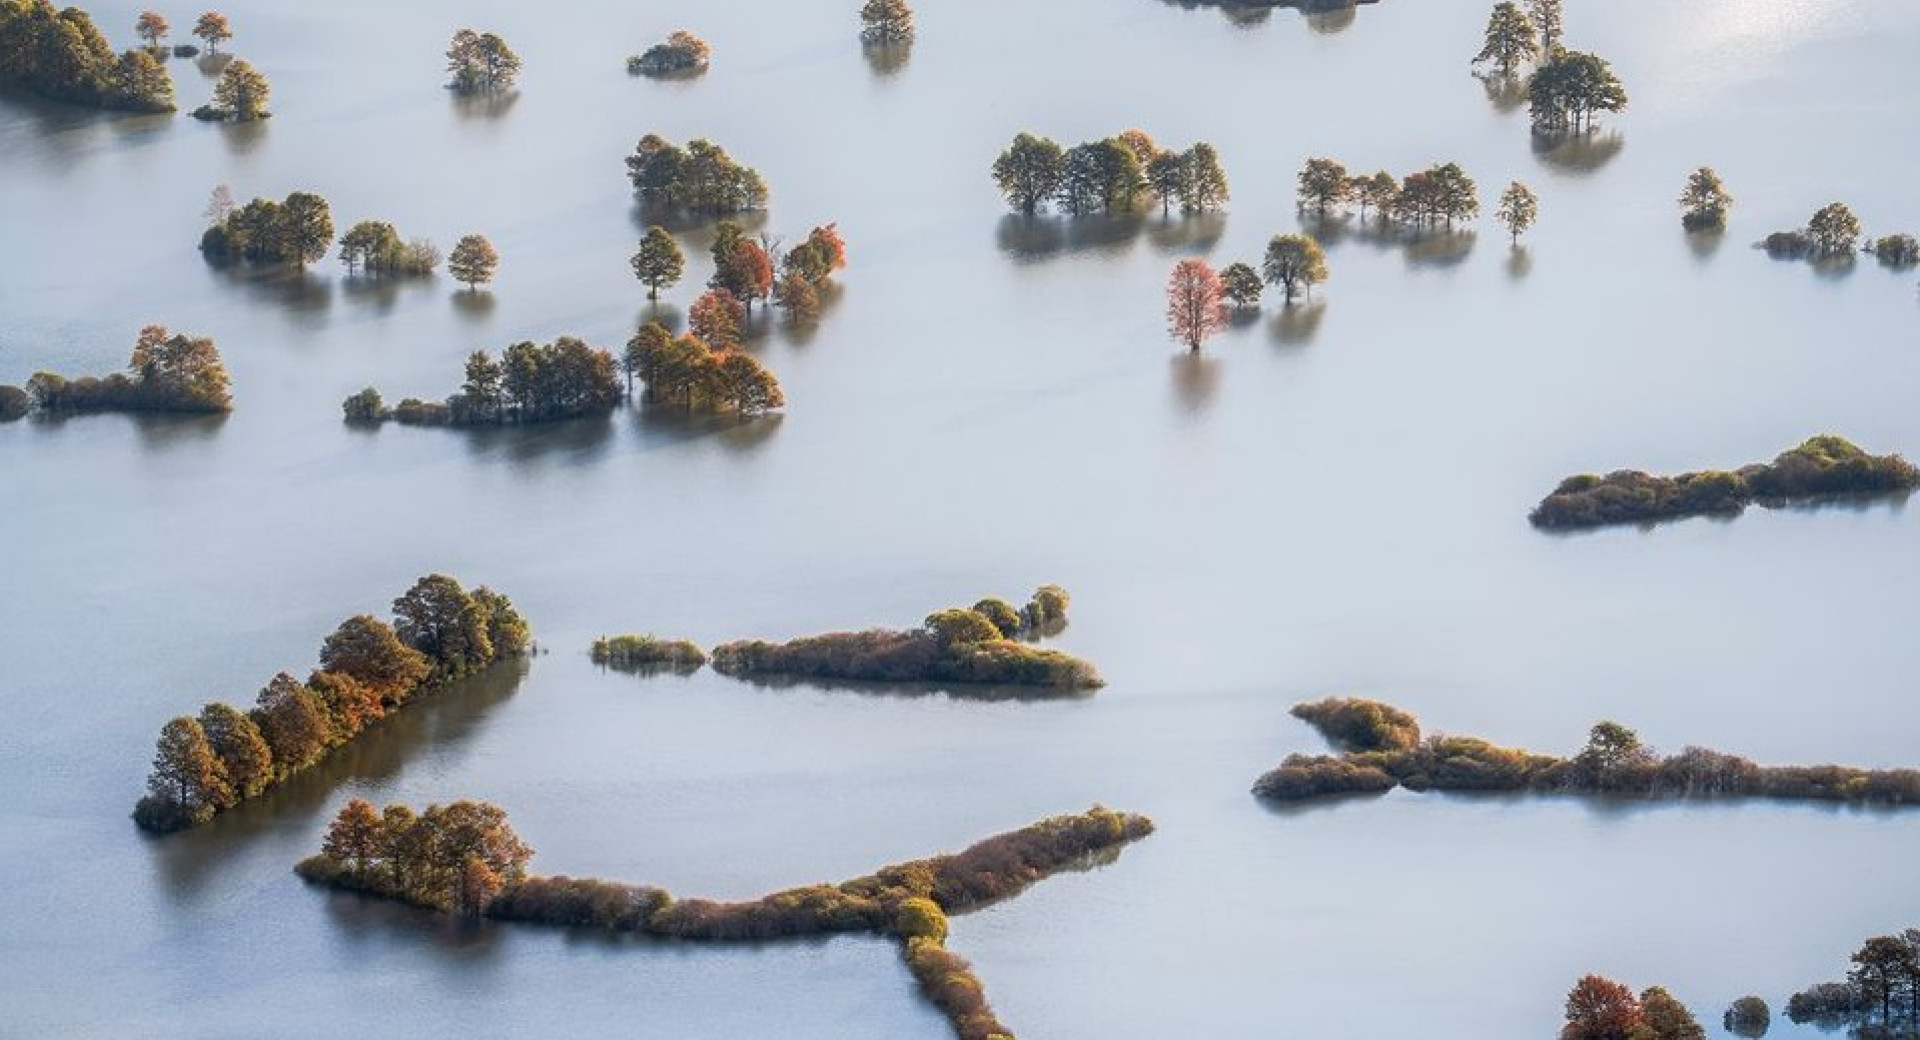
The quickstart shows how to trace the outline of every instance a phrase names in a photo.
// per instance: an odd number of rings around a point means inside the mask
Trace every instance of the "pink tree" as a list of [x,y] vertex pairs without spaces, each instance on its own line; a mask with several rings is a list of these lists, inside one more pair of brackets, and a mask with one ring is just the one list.
[[1198,352],[1205,339],[1224,328],[1228,321],[1228,314],[1222,299],[1223,285],[1218,275],[1205,261],[1196,258],[1180,261],[1173,270],[1167,287],[1167,314],[1169,331],[1173,338],[1185,342],[1192,352]]

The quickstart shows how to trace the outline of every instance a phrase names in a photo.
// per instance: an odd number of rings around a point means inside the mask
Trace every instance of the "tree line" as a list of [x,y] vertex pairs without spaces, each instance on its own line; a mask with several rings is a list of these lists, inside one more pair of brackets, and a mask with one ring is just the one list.
[[144,326],[131,353],[126,371],[99,377],[86,376],[70,380],[53,372],[36,372],[29,380],[24,394],[33,406],[49,412],[128,411],[221,413],[232,410],[231,379],[212,338],[173,333],[162,325]]
[[1853,1036],[1912,1036],[1920,1027],[1920,929],[1910,928],[1898,934],[1868,938],[1849,958],[1850,967],[1844,981],[1818,983],[1790,996],[1785,1013],[1796,1024],[1813,1024],[1826,1031],[1846,1027]]
[[1661,800],[1750,798],[1786,801],[1820,801],[1895,807],[1920,806],[1920,769],[1869,770],[1835,765],[1764,767],[1740,757],[1694,746],[1663,758],[1644,746],[1635,731],[1610,720],[1592,726],[1586,747],[1570,758],[1501,747],[1479,738],[1435,735],[1422,739],[1417,721],[1401,710],[1374,702],[1333,700],[1298,706],[1293,713],[1315,727],[1341,755],[1292,755],[1254,784],[1255,795],[1282,803],[1403,788],[1414,791],[1500,791],[1627,797]]
[[174,87],[170,74],[152,51],[139,47],[116,53],[87,12],[75,6],[57,10],[48,0],[0,0],[0,85],[58,101],[110,110],[153,113],[170,112],[176,109]]
[[203,233],[199,249],[210,261],[221,262],[283,263],[303,267],[324,258],[333,246],[334,225],[328,200],[311,192],[292,192],[282,201],[260,198],[222,212],[217,198],[210,216],[214,222]]
[[1350,206],[1357,207],[1364,222],[1370,210],[1379,221],[1420,229],[1441,226],[1450,231],[1456,223],[1475,219],[1481,210],[1476,182],[1456,162],[1441,163],[1397,179],[1384,170],[1369,174],[1350,174],[1344,164],[1332,158],[1310,158],[1297,176],[1297,208],[1322,220],[1341,213]]
[[404,424],[467,426],[540,423],[611,412],[622,400],[622,389],[612,354],[565,335],[548,345],[525,341],[508,346],[499,359],[482,349],[468,356],[461,390],[438,403],[409,397],[389,412],[378,390],[369,387],[344,400],[342,407],[346,421],[360,423],[393,420]]
[[766,185],[759,172],[735,161],[723,148],[703,139],[692,140],[683,148],[654,133],[640,139],[633,154],[626,158],[629,179],[641,205],[660,211],[682,213],[706,217],[730,215],[766,209],[770,196]]
[[330,826],[318,854],[300,862],[295,871],[310,883],[393,899],[464,916],[701,941],[753,941],[825,934],[870,933],[895,939],[923,994],[943,1012],[961,1040],[990,1040],[1013,1035],[993,1014],[968,963],[944,949],[949,917],[1004,900],[1061,871],[1078,869],[1153,833],[1153,822],[1145,817],[1095,807],[1082,814],[1054,817],[979,842],[960,852],[881,867],[872,874],[835,885],[821,884],[775,893],[757,900],[727,903],[699,899],[677,900],[661,888],[590,879],[530,876],[525,870],[532,854],[496,805],[462,801],[416,813],[401,804],[378,810],[364,799],[349,801]]
[[1217,152],[1209,143],[1199,142],[1182,151],[1162,149],[1143,130],[1133,129],[1100,141],[1088,142],[1064,149],[1051,139],[1021,132],[992,164],[991,175],[1012,209],[1031,217],[1048,205],[1069,216],[1093,214],[1132,214],[1157,199],[1165,216],[1176,204],[1184,214],[1208,213],[1224,208],[1230,197],[1227,178]]
[[244,712],[224,703],[210,703],[196,716],[180,716],[162,728],[145,794],[132,814],[142,829],[164,833],[197,826],[303,771],[377,721],[425,691],[529,651],[530,628],[505,596],[483,586],[467,591],[452,577],[437,574],[423,577],[393,603],[392,624],[364,614],[342,622],[320,647],[319,666],[304,683],[282,671],[258,693],[254,707]]

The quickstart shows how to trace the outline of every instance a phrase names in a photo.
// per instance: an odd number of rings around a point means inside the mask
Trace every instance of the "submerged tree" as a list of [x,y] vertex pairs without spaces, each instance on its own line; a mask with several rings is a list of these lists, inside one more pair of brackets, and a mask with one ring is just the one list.
[[1639,1040],[1646,1025],[1640,1001],[1627,986],[1599,975],[1587,975],[1578,981],[1567,997],[1565,1009],[1566,1022],[1560,1033],[1561,1040]]
[[1643,1016],[1649,1035],[1645,1040],[1706,1040],[1705,1031],[1691,1012],[1664,988],[1656,986],[1644,990],[1639,997]]
[[1300,210],[1311,210],[1321,217],[1325,217],[1331,209],[1336,209],[1351,197],[1352,183],[1343,164],[1333,159],[1313,158],[1308,160],[1298,175],[1297,199]]
[[266,118],[271,114],[267,106],[270,99],[271,89],[266,77],[245,60],[235,60],[225,68],[216,84],[212,102],[194,111],[193,116],[202,120],[244,122]]
[[1528,84],[1531,116],[1535,130],[1550,132],[1564,131],[1579,132],[1590,130],[1596,113],[1623,111],[1628,103],[1626,90],[1605,60],[1591,54],[1563,49],[1549,49],[1547,58],[1536,70]]
[[470,292],[476,290],[478,285],[492,281],[500,259],[497,250],[484,235],[470,234],[460,238],[449,255],[447,263],[448,270],[457,280],[467,284]]
[[1235,262],[1220,271],[1223,299],[1235,309],[1252,309],[1258,306],[1264,285],[1258,272],[1245,262]]
[[884,46],[911,42],[915,33],[913,12],[905,0],[866,0],[860,12],[862,24],[861,41],[868,46]]
[[209,11],[200,15],[193,30],[193,35],[205,42],[210,52],[218,52],[221,43],[234,38],[228,18],[223,13],[216,11]]
[[1503,0],[1492,9],[1486,30],[1483,48],[1473,59],[1473,64],[1489,63],[1499,76],[1510,76],[1518,66],[1539,57],[1541,51],[1536,26],[1520,8],[1510,0]]
[[1207,213],[1223,208],[1231,196],[1225,171],[1213,146],[1205,142],[1197,142],[1179,157],[1185,170],[1185,180],[1180,193],[1182,212],[1187,213]]
[[1559,49],[1563,31],[1563,0],[1527,0],[1527,11],[1531,22],[1539,31],[1540,37],[1539,52],[1549,56]]
[[684,258],[677,244],[665,227],[654,225],[649,228],[630,262],[636,278],[648,288],[648,300],[657,300],[659,291],[678,282],[684,270]]
[[1383,221],[1390,215],[1399,194],[1399,181],[1384,169],[1373,174],[1356,176],[1350,183],[1351,198],[1359,205],[1361,220],[1365,220],[1369,206],[1373,206]]
[[992,169],[993,178],[1011,206],[1027,216],[1033,215],[1043,203],[1054,197],[1059,188],[1065,165],[1065,154],[1060,145],[1052,140],[1022,132],[1017,135],[1010,146],[995,160]]
[[1724,228],[1733,199],[1720,177],[1711,167],[1703,166],[1689,175],[1678,202],[1682,210],[1683,226],[1689,230],[1698,230]]
[[135,29],[136,35],[147,42],[148,49],[160,50],[162,42],[170,33],[170,25],[167,19],[160,13],[148,10],[142,12],[136,20]]
[[1844,203],[1834,202],[1820,209],[1809,219],[1806,230],[1814,255],[1822,257],[1851,256],[1861,232],[1860,222]]
[[1538,200],[1532,191],[1521,182],[1513,181],[1501,195],[1495,213],[1496,220],[1509,231],[1512,244],[1517,245],[1518,238],[1535,223],[1538,215]]
[[1286,234],[1270,239],[1263,261],[1262,273],[1266,282],[1282,287],[1286,304],[1291,305],[1296,295],[1310,292],[1312,286],[1325,281],[1328,276],[1328,268],[1323,250],[1313,237],[1301,234]]
[[480,33],[471,29],[462,29],[455,34],[446,53],[450,88],[461,93],[490,93],[510,89],[515,83],[522,64],[520,59],[499,35],[490,32]]
[[1204,260],[1194,258],[1181,261],[1174,267],[1167,286],[1167,314],[1169,333],[1177,340],[1184,342],[1192,352],[1198,352],[1204,341],[1227,325],[1227,314],[1223,299],[1223,286],[1220,277]]

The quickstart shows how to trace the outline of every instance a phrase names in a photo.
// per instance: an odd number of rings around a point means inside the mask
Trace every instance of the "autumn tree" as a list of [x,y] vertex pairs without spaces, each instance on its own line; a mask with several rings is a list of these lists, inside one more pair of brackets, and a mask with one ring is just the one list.
[[1227,326],[1227,314],[1223,299],[1222,280],[1204,260],[1193,258],[1176,263],[1167,286],[1167,316],[1169,332],[1175,339],[1185,343],[1196,354],[1206,339]]
[[1333,159],[1314,158],[1307,161],[1298,176],[1297,185],[1298,208],[1312,211],[1324,218],[1331,209],[1337,208],[1349,199],[1352,187],[1344,165]]
[[1369,176],[1355,176],[1350,183],[1351,198],[1359,205],[1361,221],[1366,219],[1368,207],[1373,207],[1384,219],[1392,210],[1399,194],[1399,181],[1383,169]]
[[1527,13],[1530,21],[1538,29],[1540,36],[1539,50],[1541,54],[1551,55],[1560,48],[1560,43],[1563,33],[1563,0],[1527,0]]
[[1535,223],[1538,213],[1538,200],[1532,191],[1521,182],[1513,181],[1502,194],[1495,211],[1495,219],[1509,231],[1511,244],[1516,245],[1519,237]]
[[430,676],[432,665],[425,656],[402,641],[391,625],[370,615],[359,615],[345,620],[324,640],[319,657],[322,669],[348,676],[375,692],[385,702],[396,705]]
[[148,10],[141,13],[135,22],[135,34],[146,42],[149,49],[159,50],[162,42],[170,33],[170,25],[167,19],[160,13]]
[[1473,58],[1473,64],[1489,63],[1499,76],[1510,76],[1519,65],[1537,58],[1541,52],[1536,26],[1517,5],[1509,0],[1501,0],[1492,10],[1485,33],[1484,48]]
[[1561,1040],[1643,1040],[1644,1016],[1639,1000],[1627,986],[1597,975],[1587,975],[1578,981],[1568,995],[1565,1010],[1566,1023],[1560,1033]]
[[211,52],[218,52],[220,44],[234,37],[228,18],[219,11],[209,11],[200,15],[193,30],[193,35],[203,41]]
[[789,268],[781,277],[775,285],[773,298],[776,305],[780,307],[790,322],[802,324],[816,320],[822,307],[819,292],[814,283],[797,270]]
[[130,49],[121,55],[115,68],[113,91],[120,99],[123,106],[136,111],[169,112],[176,108],[172,79],[154,53],[146,50]]
[[145,829],[166,832],[196,825],[210,819],[219,808],[233,803],[233,792],[224,767],[199,722],[189,717],[178,717],[167,723],[161,731],[148,784],[149,794],[141,800],[134,813],[135,820]]
[[645,381],[652,364],[673,342],[672,333],[666,326],[656,321],[649,321],[641,326],[636,333],[628,342],[622,356],[622,369],[627,378],[628,394],[632,396],[634,380],[639,379]]
[[459,281],[467,284],[470,292],[477,290],[477,285],[492,282],[499,262],[499,255],[492,243],[484,236],[476,234],[462,236],[455,245],[447,260],[448,271]]
[[244,59],[233,61],[225,68],[216,84],[212,101],[194,112],[195,117],[205,120],[243,122],[267,118],[271,114],[267,107],[270,99],[271,89],[266,77]]
[[277,774],[283,777],[306,767],[319,758],[329,745],[331,733],[324,709],[313,692],[289,674],[283,672],[276,675],[259,693],[255,707],[250,714],[271,750]]
[[803,242],[786,252],[781,261],[783,276],[798,275],[816,290],[816,295],[830,283],[833,273],[846,265],[845,244],[835,223],[815,227]]
[[171,333],[165,326],[150,325],[143,328],[129,357],[129,371],[138,379],[138,400],[147,406],[171,410],[226,411],[231,409],[230,378],[212,338]]
[[369,802],[356,797],[347,803],[329,826],[322,844],[322,853],[340,861],[355,871],[365,871],[382,852],[381,830],[382,822],[379,811]]
[[708,282],[709,288],[725,290],[744,305],[749,316],[754,301],[771,295],[774,279],[773,262],[766,249],[740,232],[739,227],[723,221],[713,247],[714,273]]
[[461,29],[454,35],[447,52],[447,70],[451,77],[448,87],[460,93],[492,93],[509,89],[515,84],[522,62],[500,36],[490,32],[481,33],[471,29]]
[[648,230],[630,261],[635,277],[648,288],[648,300],[657,300],[659,291],[678,282],[684,270],[684,256],[670,233],[663,226],[653,225]]
[[274,763],[271,750],[254,720],[231,706],[223,703],[210,703],[203,708],[198,721],[212,749],[221,762],[236,797],[242,799],[257,796],[274,781]]
[[724,349],[738,345],[747,316],[745,305],[725,288],[713,288],[696,299],[688,311],[689,330],[702,341],[716,348]]
[[495,651],[488,628],[489,617],[484,606],[477,604],[456,579],[435,573],[421,578],[393,603],[395,633],[403,643],[424,655],[433,666],[436,680],[459,678],[495,661]]
[[1235,262],[1220,271],[1223,300],[1236,309],[1252,309],[1258,306],[1264,285],[1258,272],[1245,262]]
[[1691,1012],[1664,988],[1656,986],[1644,990],[1639,998],[1645,1025],[1649,1032],[1645,1040],[1706,1040],[1705,1031]]
[[730,404],[736,413],[743,416],[757,415],[783,407],[785,403],[784,395],[776,378],[753,357],[739,350],[730,350],[722,353],[717,363],[717,383],[722,400]]
[[911,42],[914,36],[914,19],[912,10],[904,0],[866,0],[861,9],[862,30],[860,36],[863,43],[870,46],[884,46]]
[[1310,292],[1312,286],[1325,281],[1328,276],[1326,258],[1318,242],[1311,236],[1300,234],[1277,235],[1270,240],[1263,260],[1262,273],[1266,283],[1282,287],[1286,304],[1291,305],[1296,295]]
[[1861,224],[1846,204],[1834,202],[1818,210],[1807,222],[1806,232],[1815,255],[1821,257],[1850,257],[1861,234]]
[[1595,115],[1600,112],[1619,112],[1627,107],[1628,100],[1625,88],[1605,60],[1591,54],[1563,49],[1548,49],[1546,59],[1538,66],[1527,86],[1531,115],[1535,130],[1582,132],[1593,128]]
[[1678,201],[1682,211],[1683,226],[1689,230],[1724,228],[1733,198],[1718,174],[1710,167],[1703,166],[1689,175]]
[[1028,216],[1035,214],[1041,205],[1057,195],[1065,169],[1065,153],[1057,142],[1023,132],[1017,135],[1011,144],[993,163],[992,176],[1011,207]]

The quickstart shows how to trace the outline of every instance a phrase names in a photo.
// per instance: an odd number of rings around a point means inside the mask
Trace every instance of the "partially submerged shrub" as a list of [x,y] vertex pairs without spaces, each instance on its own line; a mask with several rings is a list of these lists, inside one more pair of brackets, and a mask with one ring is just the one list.
[[709,65],[711,48],[705,41],[690,32],[682,30],[674,33],[664,42],[651,47],[643,54],[627,58],[627,68],[630,74],[658,76],[704,70]]
[[1735,1035],[1750,1040],[1764,1036],[1770,1026],[1770,1009],[1766,1001],[1759,996],[1749,995],[1734,1000],[1723,1016],[1723,1027]]
[[697,644],[687,640],[665,640],[649,635],[624,635],[597,639],[591,649],[591,658],[595,663],[622,670],[638,670],[650,667],[665,667],[683,670],[696,670],[707,661],[707,654]]
[[1354,698],[1328,698],[1321,701],[1296,705],[1291,714],[1315,727],[1328,742],[1343,751],[1405,750],[1418,746],[1421,735],[1417,720],[1409,713],[1381,702]]
[[1377,766],[1360,764],[1345,757],[1295,755],[1289,755],[1282,765],[1258,778],[1253,789],[1256,795],[1279,801],[1297,801],[1351,794],[1384,792],[1398,785],[1398,780]]

